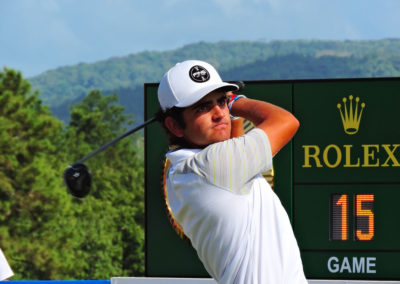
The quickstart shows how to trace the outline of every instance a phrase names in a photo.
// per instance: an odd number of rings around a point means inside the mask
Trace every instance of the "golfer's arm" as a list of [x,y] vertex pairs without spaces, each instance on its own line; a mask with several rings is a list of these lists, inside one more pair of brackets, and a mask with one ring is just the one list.
[[245,98],[241,98],[233,103],[231,110],[233,115],[243,117],[248,120],[249,120],[258,128],[262,129],[268,136],[271,146],[272,155],[274,155],[285,145],[289,142],[296,132],[299,126],[299,121],[289,112],[284,109],[272,104],[262,101]]
[[231,138],[233,138],[241,136],[245,134],[244,131],[244,126],[243,128],[244,123],[244,119],[241,117],[240,117],[236,119],[231,121]]

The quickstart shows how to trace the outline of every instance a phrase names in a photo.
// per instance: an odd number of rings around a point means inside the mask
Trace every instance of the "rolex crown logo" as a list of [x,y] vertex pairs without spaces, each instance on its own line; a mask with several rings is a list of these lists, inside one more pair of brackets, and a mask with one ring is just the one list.
[[[361,118],[365,104],[364,102],[360,104],[360,101],[359,97],[355,97],[355,105],[353,109],[353,97],[351,94],[348,101],[346,97],[342,98],[344,109],[343,111],[342,106],[339,102],[337,105],[337,107],[339,110],[343,125],[345,133],[349,134],[350,135],[356,134],[358,131]],[[359,110],[359,104],[361,107]],[[346,102],[349,101],[349,103]]]

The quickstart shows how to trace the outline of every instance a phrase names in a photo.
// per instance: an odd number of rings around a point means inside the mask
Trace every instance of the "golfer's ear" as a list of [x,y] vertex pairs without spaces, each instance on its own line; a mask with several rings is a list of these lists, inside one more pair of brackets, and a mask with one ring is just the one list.
[[167,118],[166,116],[164,123],[168,130],[177,137],[183,137],[184,133],[182,128],[181,128],[179,124],[176,120],[169,116]]

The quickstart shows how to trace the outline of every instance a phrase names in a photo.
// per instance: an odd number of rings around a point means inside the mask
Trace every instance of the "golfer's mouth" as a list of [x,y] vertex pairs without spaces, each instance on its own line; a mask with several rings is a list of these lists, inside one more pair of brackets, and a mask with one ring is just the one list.
[[227,127],[228,125],[228,123],[224,123],[226,122],[222,123],[219,123],[213,126],[214,129],[223,129]]

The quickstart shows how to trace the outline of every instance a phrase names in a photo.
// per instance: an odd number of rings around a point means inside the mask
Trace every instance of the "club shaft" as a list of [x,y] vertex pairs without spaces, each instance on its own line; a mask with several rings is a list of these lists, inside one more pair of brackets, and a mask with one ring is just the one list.
[[82,163],[90,158],[95,155],[124,138],[139,130],[144,127],[153,122],[156,121],[156,118],[154,117],[146,121],[142,124],[132,129],[118,137],[107,143],[101,146],[101,147],[84,157],[80,160],[75,163]]

